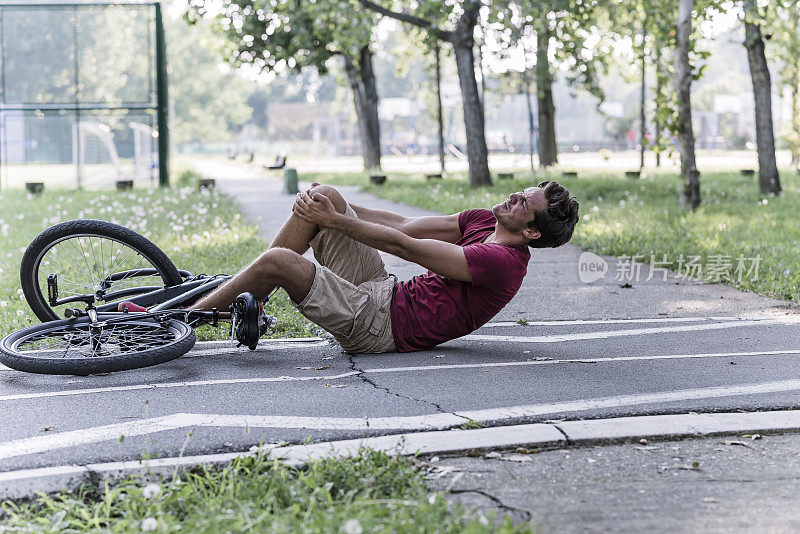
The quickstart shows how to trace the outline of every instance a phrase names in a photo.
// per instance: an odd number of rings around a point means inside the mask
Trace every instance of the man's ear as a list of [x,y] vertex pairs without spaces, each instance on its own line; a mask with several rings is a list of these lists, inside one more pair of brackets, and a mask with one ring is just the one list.
[[541,236],[541,232],[534,228],[530,228],[526,227],[523,231],[523,235],[526,239],[530,240],[537,239]]

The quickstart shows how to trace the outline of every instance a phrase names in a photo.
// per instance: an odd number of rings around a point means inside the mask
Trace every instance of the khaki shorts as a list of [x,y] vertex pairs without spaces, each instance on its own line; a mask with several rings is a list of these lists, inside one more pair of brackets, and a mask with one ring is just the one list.
[[[310,243],[316,259],[321,265],[316,268],[314,280],[307,296],[299,303],[292,302],[301,314],[333,335],[347,353],[375,353],[396,351],[391,326],[391,306],[396,276],[388,274],[377,250],[329,228],[323,228]],[[357,218],[349,204],[344,214]]]

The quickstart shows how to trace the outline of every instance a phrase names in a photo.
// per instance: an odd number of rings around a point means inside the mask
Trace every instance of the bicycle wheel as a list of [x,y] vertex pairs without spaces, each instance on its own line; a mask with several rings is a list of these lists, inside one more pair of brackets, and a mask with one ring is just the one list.
[[88,317],[55,321],[32,326],[10,334],[0,341],[0,362],[9,367],[21,371],[44,374],[65,374],[84,375],[129,370],[164,363],[185,354],[192,348],[196,340],[194,332],[186,323],[175,319],[159,321],[152,318],[136,318],[133,314],[101,314],[98,324],[94,327]]
[[[183,282],[180,274],[170,259],[154,244],[144,237],[122,226],[103,221],[89,219],[68,221],[54,225],[41,233],[33,240],[24,253],[20,272],[21,286],[27,301],[36,316],[43,322],[61,319],[65,308],[76,305],[75,301],[63,303],[82,295],[94,295],[100,305],[134,299],[135,295]],[[57,290],[57,305],[50,305],[48,279]]]

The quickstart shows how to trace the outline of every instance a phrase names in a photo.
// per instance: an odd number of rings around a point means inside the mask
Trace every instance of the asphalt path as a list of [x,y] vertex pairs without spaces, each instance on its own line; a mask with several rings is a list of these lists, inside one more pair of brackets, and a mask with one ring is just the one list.
[[[50,466],[246,450],[258,444],[338,439],[458,427],[472,420],[487,426],[553,420],[649,414],[795,408],[800,401],[800,314],[782,303],[720,286],[696,284],[671,275],[632,282],[629,289],[613,278],[615,259],[603,258],[611,265],[607,278],[588,285],[578,280],[579,249],[569,246],[553,251],[534,252],[521,293],[493,321],[471,335],[419,353],[348,356],[329,340],[262,343],[256,351],[237,349],[224,342],[199,343],[190,353],[172,362],[150,368],[97,376],[40,376],[0,368],[0,471]],[[280,181],[221,164],[203,171],[217,178],[219,187],[240,199],[244,212],[269,239],[291,207],[292,196],[280,193]],[[413,215],[423,212],[342,188],[349,200]],[[387,267],[404,279],[423,269],[386,256]]]

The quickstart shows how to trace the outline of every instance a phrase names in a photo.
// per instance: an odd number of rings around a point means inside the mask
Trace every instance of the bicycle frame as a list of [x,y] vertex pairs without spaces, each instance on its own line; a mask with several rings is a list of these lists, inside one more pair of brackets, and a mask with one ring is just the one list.
[[[187,280],[180,284],[152,290],[132,297],[130,302],[143,306],[154,312],[178,308],[212,291],[232,277],[228,275],[218,275],[210,277],[199,275],[195,277],[189,276]],[[118,302],[103,304],[95,307],[97,313],[108,312],[117,312]],[[85,302],[94,296],[86,295],[85,299],[79,298],[73,298],[74,301]],[[118,273],[109,277],[109,281],[116,281],[115,276],[128,273]],[[112,294],[108,297],[120,297],[120,293]],[[66,302],[51,302],[50,305],[62,304]],[[134,276],[124,276],[125,280],[130,278]]]

